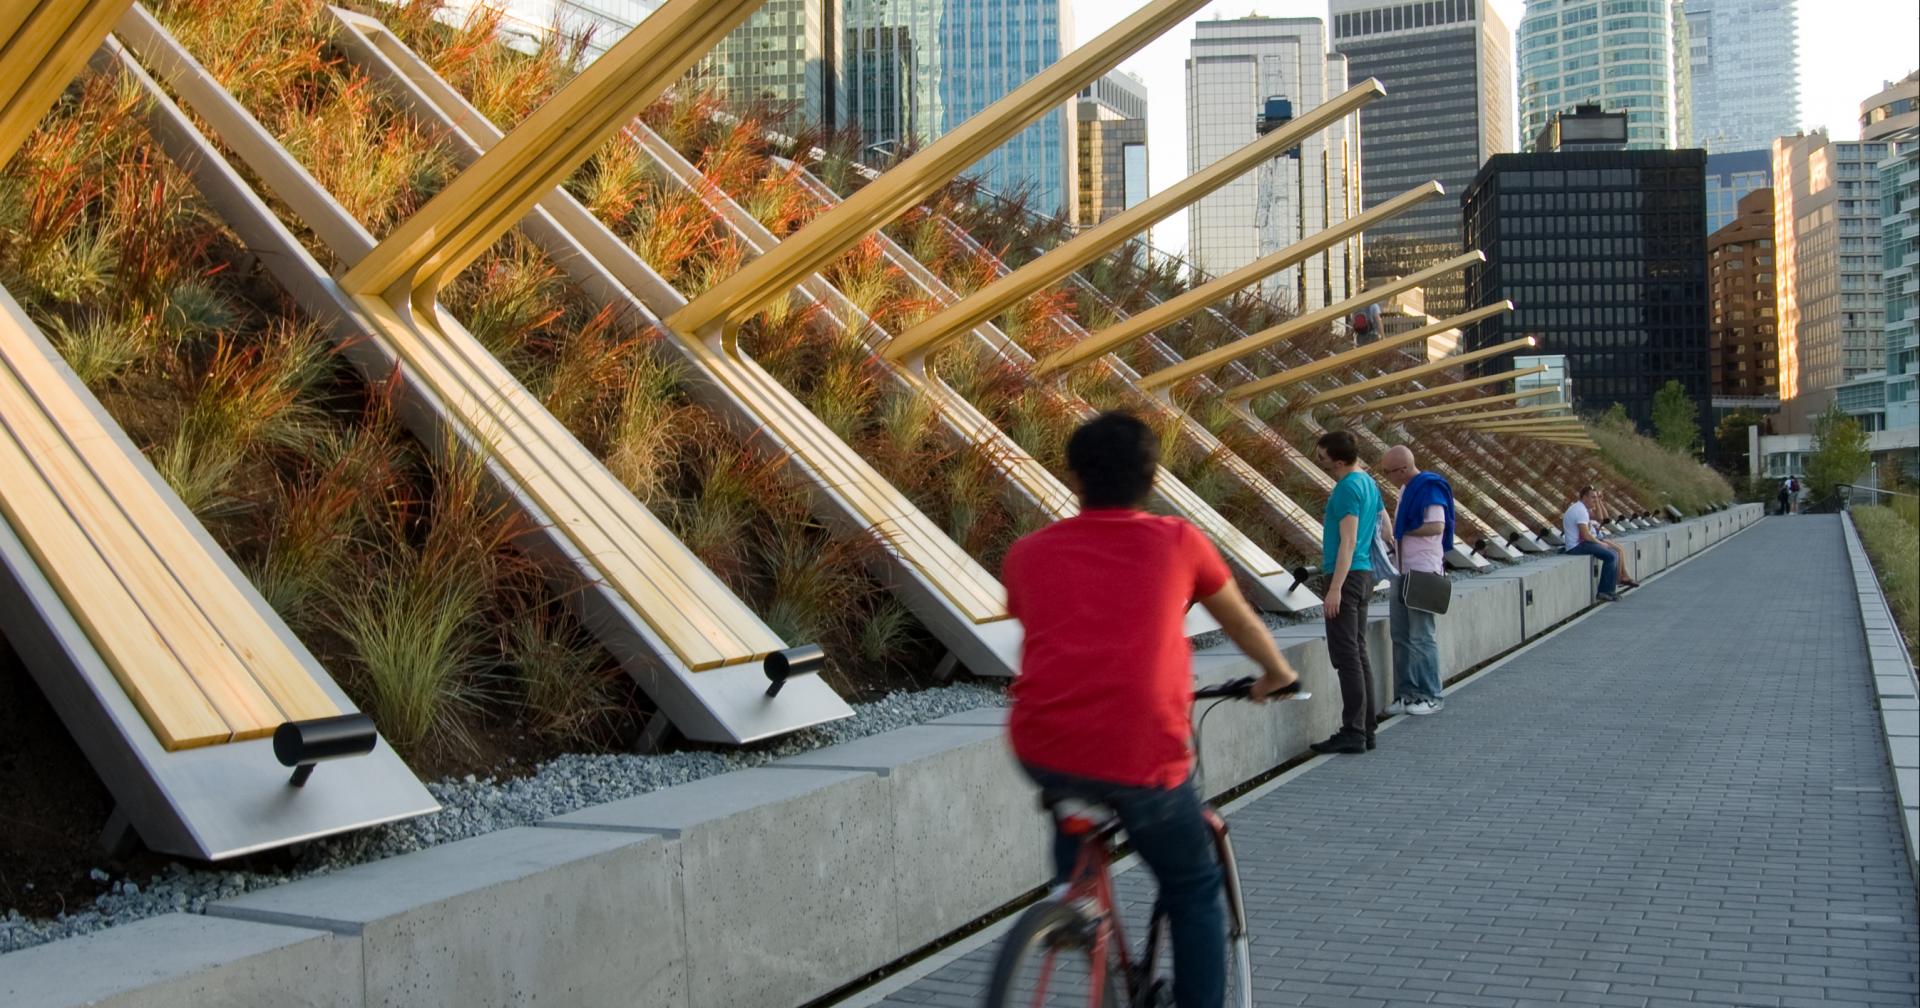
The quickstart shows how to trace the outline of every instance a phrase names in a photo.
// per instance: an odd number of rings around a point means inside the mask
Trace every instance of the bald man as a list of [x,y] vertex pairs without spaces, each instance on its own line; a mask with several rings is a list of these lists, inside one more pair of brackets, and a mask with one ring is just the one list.
[[[1410,448],[1396,444],[1383,455],[1377,469],[1401,491],[1394,522],[1394,538],[1402,572],[1444,573],[1444,559],[1452,544],[1454,529],[1454,501],[1450,484],[1440,474],[1420,471]],[[1434,614],[1407,606],[1401,584],[1397,578],[1390,593],[1390,624],[1397,699],[1388,707],[1388,714],[1430,715],[1444,708]]]

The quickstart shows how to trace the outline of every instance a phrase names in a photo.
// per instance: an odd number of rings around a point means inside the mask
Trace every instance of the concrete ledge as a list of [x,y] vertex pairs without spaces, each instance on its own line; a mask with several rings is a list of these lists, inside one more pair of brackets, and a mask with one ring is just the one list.
[[[1524,593],[1522,579],[1514,573],[1502,572],[1456,581],[1447,613],[1437,620],[1436,629],[1442,679],[1462,672],[1523,643]],[[1559,557],[1537,561],[1542,566],[1559,563]]]
[[0,1004],[12,1008],[66,1008],[83,1005],[122,1008],[358,1008],[365,1004],[361,974],[361,942],[321,931],[177,913],[120,926],[91,935],[11,953],[0,959]]
[[1595,563],[1591,558],[1560,555],[1515,569],[1511,575],[1519,582],[1521,593],[1521,629],[1523,638],[1529,640],[1555,625],[1589,608],[1594,603],[1596,583]]
[[771,766],[777,769],[861,770],[884,777],[891,809],[893,848],[890,864],[899,930],[885,961],[900,957],[999,907],[1014,895],[1045,882],[1051,873],[1050,828],[1038,811],[1036,791],[1018,768],[1007,743],[1003,724],[932,724],[909,727],[779,760]]
[[[891,867],[897,854],[920,856],[897,843],[889,781],[873,772],[764,767],[734,772],[583,810],[548,821],[555,834],[577,830],[666,831],[678,836],[683,915],[654,913],[654,926],[673,931],[676,916],[683,918],[688,1005],[694,1008],[798,1006],[890,961],[901,946],[897,913],[901,899]],[[628,994],[618,1004],[662,1004]]]
[[1915,667],[1896,626],[1890,608],[1850,514],[1843,515],[1844,537],[1868,651],[1875,699],[1879,712],[1911,867],[1920,880],[1920,680],[1916,679]]
[[678,857],[668,842],[657,836],[519,828],[493,833],[248,895],[212,906],[209,915],[314,928],[352,936],[364,960],[366,1006],[520,1004],[542,999],[559,1004],[686,1005],[686,938],[682,931]]
[[[1045,881],[1047,827],[1004,743],[1005,708],[984,708],[558,817],[538,827],[504,831],[221,902],[205,917],[175,915],[0,959],[0,1005],[377,1005],[636,1004],[704,1008],[787,1008],[813,1000],[904,956]],[[1457,583],[1454,604],[1439,625],[1443,678],[1453,677],[1533,638],[1592,605],[1597,565],[1584,558],[1554,555]],[[1320,624],[1306,623],[1276,631],[1275,639],[1317,695],[1305,703],[1265,706],[1225,703],[1207,715],[1202,740],[1209,793],[1217,794],[1273,769],[1337,728],[1340,703]],[[1895,673],[1885,610],[1867,629],[1890,738],[1920,740],[1920,700],[1909,665]],[[1674,563],[1705,546],[1705,518],[1621,537]],[[1376,598],[1367,634],[1379,706],[1392,700],[1392,662],[1384,599]],[[1206,683],[1248,674],[1252,664],[1229,646],[1195,655],[1196,677]],[[1734,531],[1760,518],[1758,507],[1726,514]],[[1910,787],[1903,786],[1911,838],[1914,828]]]

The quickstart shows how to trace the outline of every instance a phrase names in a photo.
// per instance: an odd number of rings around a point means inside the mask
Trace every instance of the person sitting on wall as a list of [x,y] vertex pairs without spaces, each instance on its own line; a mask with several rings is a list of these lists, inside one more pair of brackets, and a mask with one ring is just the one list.
[[[1012,684],[1009,735],[1014,754],[1029,777],[1045,789],[1112,808],[1160,886],[1159,901],[1172,920],[1175,1002],[1183,1008],[1220,1008],[1225,992],[1226,933],[1221,874],[1194,781],[1191,731],[1193,674],[1184,625],[1186,612],[1196,600],[1262,671],[1250,696],[1262,701],[1299,679],[1243,596],[1217,550],[1197,528],[1181,519],[1142,512],[1157,469],[1158,438],[1144,422],[1117,411],[1092,419],[1075,431],[1067,443],[1068,482],[1080,499],[1081,513],[1029,534],[1013,544],[1002,567],[1009,608],[1024,630],[1019,672]],[[1069,878],[1078,856],[1078,839],[1055,830],[1056,883]]]
[[1598,504],[1598,513],[1594,515],[1594,529],[1600,545],[1614,553],[1618,562],[1617,584],[1622,589],[1632,589],[1640,587],[1640,583],[1632,577],[1626,550],[1623,546],[1611,540],[1601,524],[1612,520],[1612,514],[1603,501]]
[[1619,599],[1616,582],[1619,558],[1615,552],[1600,543],[1594,531],[1591,509],[1600,505],[1598,491],[1590,485],[1582,487],[1577,497],[1563,516],[1563,533],[1566,543],[1564,553],[1594,557],[1602,562],[1602,574],[1597,597],[1602,601],[1613,602]]

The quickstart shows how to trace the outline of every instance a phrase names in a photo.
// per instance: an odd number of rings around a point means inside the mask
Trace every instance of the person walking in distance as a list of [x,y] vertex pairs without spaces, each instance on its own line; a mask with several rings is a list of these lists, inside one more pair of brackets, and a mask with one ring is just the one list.
[[[1080,499],[1081,513],[1029,534],[1011,546],[1002,569],[1009,609],[1023,629],[1019,672],[1012,683],[1008,735],[1014,754],[1028,776],[1046,790],[1112,807],[1159,886],[1158,900],[1170,917],[1177,1008],[1221,1008],[1226,986],[1227,931],[1221,870],[1193,777],[1191,649],[1184,632],[1185,613],[1196,600],[1218,621],[1225,634],[1262,669],[1250,697],[1260,701],[1298,681],[1265,625],[1241,594],[1217,550],[1197,528],[1183,520],[1143,512],[1157,468],[1158,438],[1145,423],[1125,413],[1106,413],[1080,426],[1067,443],[1068,481]],[[1057,830],[1053,846],[1057,883],[1069,879],[1078,857],[1079,838]]]
[[1404,713],[1421,716],[1439,712],[1444,706],[1440,679],[1435,614],[1407,606],[1401,582],[1410,571],[1444,574],[1444,557],[1452,546],[1455,524],[1453,492],[1447,480],[1438,473],[1420,471],[1411,448],[1396,444],[1383,455],[1379,464],[1381,474],[1401,491],[1392,529],[1401,572],[1390,592],[1390,619],[1393,667],[1396,686],[1394,702],[1387,708],[1390,714]]
[[1619,601],[1616,591],[1619,557],[1615,552],[1600,543],[1592,528],[1592,508],[1599,505],[1598,493],[1594,487],[1585,485],[1563,516],[1564,553],[1594,557],[1601,561],[1602,569],[1598,598],[1610,602]]
[[1365,642],[1368,606],[1373,587],[1371,547],[1383,506],[1378,486],[1359,466],[1355,438],[1347,431],[1328,431],[1317,440],[1316,459],[1337,481],[1324,514],[1321,572],[1324,577],[1323,606],[1330,656],[1336,670],[1342,699],[1342,726],[1333,736],[1310,746],[1315,752],[1358,754],[1374,748],[1375,714],[1371,692],[1371,674]]

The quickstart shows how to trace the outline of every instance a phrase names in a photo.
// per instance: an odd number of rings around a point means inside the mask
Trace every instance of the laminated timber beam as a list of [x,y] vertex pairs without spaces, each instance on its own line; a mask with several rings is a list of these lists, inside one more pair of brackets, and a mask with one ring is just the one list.
[[1478,360],[1537,345],[1536,338],[1529,336],[1397,371],[1387,373],[1371,379],[1319,392],[1305,401],[1308,406],[1324,405],[1347,397],[1362,394],[1380,388],[1402,383]]
[[667,0],[523,121],[347,270],[341,285],[359,298],[380,297],[397,306],[400,296],[419,305],[418,316],[431,319],[438,290],[509,231],[600,146],[655,99],[761,5],[762,0]]
[[118,17],[129,7],[132,0],[11,0],[0,7],[0,167],[8,162],[70,82],[78,75]]
[[[1442,424],[1463,424],[1472,422],[1551,413],[1570,408],[1562,402],[1516,407],[1472,413],[1435,415],[1424,418],[1422,422]],[[1556,391],[1550,389],[1512,393],[1513,398],[1532,397]]]
[[1207,0],[1153,0],[1084,46],[1078,48],[913,155],[895,165],[833,209],[814,218],[770,251],[716,284],[665,320],[672,329],[685,334],[703,334],[717,326],[729,342],[734,329],[774,299],[783,297],[807,277],[820,271],[874,230],[881,229],[1048,112],[1053,111],[1120,62],[1203,7]]
[[1459,400],[1433,406],[1397,412],[1385,418],[1390,422],[1402,422],[1423,417],[1439,417],[1449,414],[1516,401],[1523,398],[1531,398],[1558,391],[1550,386],[1535,389],[1465,400]]
[[[1042,375],[1068,368],[1117,349],[1145,335],[1178,322],[1279,271],[1299,263],[1444,191],[1439,182],[1431,182],[1406,192],[1370,210],[1350,218],[1228,274],[1166,300],[1095,333],[1080,342],[1043,358],[1034,367],[1035,374]],[[1412,334],[1395,337],[1391,347],[1411,341]]]
[[[813,647],[790,648],[448,313],[431,303],[424,313],[403,284],[392,297],[352,294],[327,272],[155,81],[148,80],[154,137],[308,314],[324,321],[343,353],[370,381],[385,381],[399,373],[400,417],[423,444],[470,452],[484,461],[491,489],[502,502],[526,515],[530,531],[517,543],[542,561],[591,631],[680,731],[694,740],[740,743],[847,716],[852,710],[816,675],[799,675],[768,697],[769,675],[817,666]],[[136,5],[115,29],[118,35],[335,257],[352,267],[377,247],[371,236],[158,22]],[[129,56],[124,62],[137,79],[145,75]]]
[[1382,298],[1408,290],[1485,260],[1485,254],[1476,250],[1367,290],[1358,295],[1284,322],[1241,339],[1190,358],[1180,364],[1144,376],[1139,384],[1149,390],[1168,387],[1313,329]]
[[1357,367],[1359,362],[1380,354],[1511,311],[1515,305],[1510,301],[1505,300],[1444,319],[1402,334],[1354,347],[1231,389],[1229,394],[1233,399],[1242,401],[1265,394],[1345,368]]
[[[967,668],[982,675],[1011,675],[1017,662],[1018,628],[1009,617],[998,581],[739,347],[712,334],[703,339],[668,330],[661,346],[687,367],[690,395],[721,417],[736,434],[772,449],[807,491],[816,516],[840,533],[872,541],[871,568]],[[589,297],[642,320],[662,319],[688,302],[573,197],[556,187],[521,227]],[[459,157],[477,157],[500,137],[500,132],[377,20],[337,11],[342,49],[422,120],[449,128]],[[1072,507],[1068,492],[1023,453],[1003,461],[1019,465],[1034,504],[1052,511]],[[636,123],[628,125],[622,141],[636,144],[672,180],[684,181],[690,167]],[[774,240],[721,195],[707,193],[707,206],[750,245]],[[1010,445],[976,412],[945,411],[942,418],[965,427],[964,435],[994,450]],[[817,298],[832,312],[853,310],[822,278],[803,279],[800,296]],[[1214,625],[1201,613],[1188,617],[1190,632],[1202,632]]]
[[1464,380],[1429,388],[1418,388],[1411,392],[1384,397],[1340,408],[1339,412],[1346,414],[1377,411],[1396,406],[1415,402],[1438,395],[1448,394],[1546,372],[1548,367],[1543,365],[1530,368],[1515,369],[1483,377]]
[[1272,160],[1386,92],[1378,80],[1370,78],[1341,95],[1314,108],[1134,206],[1080,234],[925,319],[895,337],[882,351],[889,360],[906,361],[925,357],[1030,296],[1061,281],[1076,270],[1144,232],[1148,228],[1214,192],[1263,162]]

